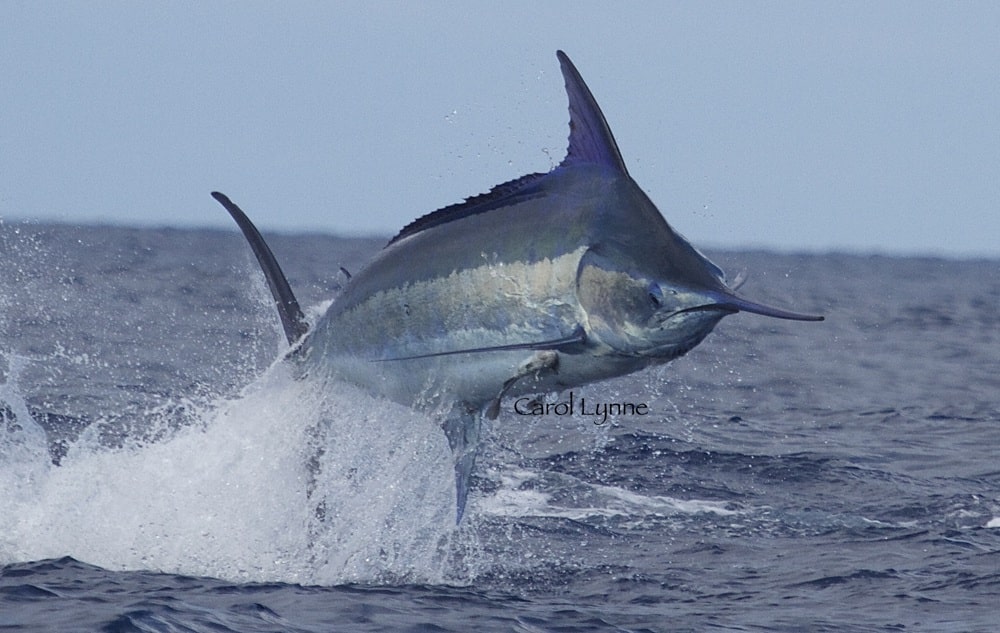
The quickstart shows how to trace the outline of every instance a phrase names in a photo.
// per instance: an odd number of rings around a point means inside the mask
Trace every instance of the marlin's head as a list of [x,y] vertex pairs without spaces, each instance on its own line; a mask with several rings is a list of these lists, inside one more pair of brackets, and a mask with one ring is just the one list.
[[556,172],[574,172],[591,182],[597,195],[590,202],[594,229],[588,249],[581,259],[577,274],[577,296],[586,316],[586,337],[608,353],[663,362],[685,354],[703,340],[724,316],[742,311],[783,319],[818,321],[824,317],[796,313],[760,304],[736,295],[737,283],[728,284],[723,271],[669,226],[657,208],[629,175],[613,135],[597,103],[572,62],[561,52],[558,53],[569,99],[570,133],[568,153]]
[[586,313],[588,338],[615,355],[645,358],[653,362],[664,362],[683,355],[699,344],[724,316],[743,311],[777,318],[819,322],[823,317],[797,313],[760,304],[741,297],[728,285],[722,270],[667,228],[672,239],[659,242],[660,252],[646,250],[654,240],[644,239],[628,245],[604,242],[592,246],[582,258],[577,277],[577,292],[580,304]]

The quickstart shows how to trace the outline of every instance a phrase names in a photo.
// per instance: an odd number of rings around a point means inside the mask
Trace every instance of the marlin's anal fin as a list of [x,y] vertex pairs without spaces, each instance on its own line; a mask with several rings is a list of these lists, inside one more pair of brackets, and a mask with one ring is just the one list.
[[496,398],[492,400],[484,413],[487,419],[493,420],[498,417],[502,399],[513,385],[523,378],[533,375],[537,377],[544,370],[558,371],[559,359],[558,351],[550,350],[537,352],[520,366],[514,376],[506,380]]
[[474,468],[480,444],[482,418],[493,420],[498,416],[501,399],[510,388],[520,380],[528,376],[537,375],[543,371],[557,371],[559,362],[558,352],[554,350],[539,350],[519,366],[514,376],[504,382],[498,395],[482,413],[461,405],[456,405],[452,413],[442,425],[452,451],[454,465],[456,492],[456,524],[461,523],[468,497],[471,474]]
[[442,426],[450,445],[453,454],[456,490],[456,525],[461,522],[468,497],[470,480],[478,452],[480,440],[481,418],[478,412],[469,409],[460,405],[456,405],[455,410],[444,422]]
[[308,331],[308,323],[290,286],[274,255],[257,229],[242,210],[225,195],[218,192],[212,192],[212,196],[226,209],[236,222],[247,240],[265,276],[280,317],[284,332],[289,345],[295,345]]

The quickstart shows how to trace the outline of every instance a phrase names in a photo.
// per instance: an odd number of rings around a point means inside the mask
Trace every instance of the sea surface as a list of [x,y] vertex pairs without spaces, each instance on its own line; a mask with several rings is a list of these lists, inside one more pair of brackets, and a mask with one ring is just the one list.
[[[503,631],[871,631],[986,632],[1000,630],[1000,261],[823,254],[709,253],[723,268],[750,274],[741,292],[760,301],[827,315],[824,323],[790,323],[748,314],[731,315],[691,354],[661,368],[573,390],[588,402],[646,404],[647,415],[519,415],[508,401],[490,428],[464,522],[456,528],[449,451],[435,420],[344,386],[320,387],[293,379],[281,361],[282,337],[263,279],[237,232],[5,223],[0,224],[0,630],[144,632]],[[339,267],[357,271],[385,240],[279,235],[268,239],[313,319],[346,281]]]

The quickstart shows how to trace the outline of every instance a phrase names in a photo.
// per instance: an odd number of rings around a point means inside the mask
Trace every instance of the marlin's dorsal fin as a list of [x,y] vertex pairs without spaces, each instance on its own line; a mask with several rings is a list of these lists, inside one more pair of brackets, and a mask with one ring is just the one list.
[[[578,71],[563,51],[557,51],[557,56],[560,61],[569,103],[570,131],[568,151],[560,166],[571,166],[575,164],[590,163],[608,166],[624,175],[628,173],[616,143],[600,109]],[[542,184],[547,174],[533,173],[493,187],[489,192],[469,198],[463,202],[445,207],[416,219],[405,227],[388,242],[387,246],[412,235],[450,222],[521,202],[545,194]]]
[[493,187],[489,192],[472,197],[461,203],[448,206],[418,218],[403,228],[387,245],[424,230],[449,222],[513,204],[543,194],[536,184],[546,175],[541,173],[533,173]]
[[624,175],[629,175],[616,142],[600,108],[575,66],[566,54],[560,50],[557,54],[561,68],[569,101],[570,123],[570,131],[568,153],[560,165],[564,166],[582,163],[592,163],[607,166],[615,169]]

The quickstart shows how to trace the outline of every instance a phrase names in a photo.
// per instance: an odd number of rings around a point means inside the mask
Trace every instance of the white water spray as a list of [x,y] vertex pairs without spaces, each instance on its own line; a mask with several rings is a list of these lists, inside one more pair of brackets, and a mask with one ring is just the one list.
[[0,395],[17,419],[8,421],[0,439],[0,563],[69,556],[110,569],[145,569],[246,581],[275,581],[325,584],[380,581],[443,582],[448,574],[448,540],[454,531],[451,466],[446,439],[431,419],[387,402],[375,400],[345,385],[318,386],[293,379],[279,362],[235,400],[222,401],[200,415],[198,423],[174,431],[165,439],[151,443],[128,442],[115,450],[100,445],[100,424],[92,425],[72,446],[58,467],[50,464],[44,432],[31,418],[16,383],[17,367],[9,371]]

